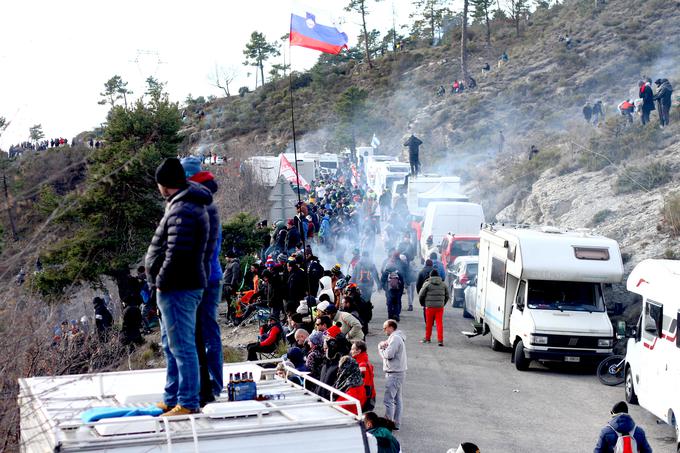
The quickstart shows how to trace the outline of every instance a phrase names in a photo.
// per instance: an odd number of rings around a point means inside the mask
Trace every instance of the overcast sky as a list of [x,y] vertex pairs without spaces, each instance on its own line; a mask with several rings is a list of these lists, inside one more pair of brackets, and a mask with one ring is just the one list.
[[[104,121],[108,108],[97,104],[104,82],[117,73],[121,76],[136,95],[144,93],[144,79],[151,74],[165,82],[173,100],[183,101],[190,92],[194,96],[222,95],[222,91],[210,85],[209,77],[216,65],[237,68],[242,77],[233,85],[232,93],[245,84],[254,87],[254,74],[246,80],[246,73],[255,70],[243,66],[243,49],[252,31],[262,31],[271,42],[288,32],[291,10],[301,5],[293,0],[196,0],[192,1],[126,0],[107,1],[87,0],[22,0],[4,2],[0,32],[0,114],[13,122],[0,139],[0,148],[6,151],[10,144],[27,140],[29,127],[40,122],[47,138],[61,136],[70,139],[81,131],[91,129]],[[383,32],[392,27],[392,6],[397,12],[397,25],[408,23],[411,0],[384,0],[378,4],[368,0],[371,13],[368,19],[369,28],[377,28]],[[307,5],[319,4],[330,15],[341,21],[352,45],[356,44],[360,17],[342,10],[349,0],[308,0]],[[293,47],[293,70],[309,68],[318,58],[319,52]]]

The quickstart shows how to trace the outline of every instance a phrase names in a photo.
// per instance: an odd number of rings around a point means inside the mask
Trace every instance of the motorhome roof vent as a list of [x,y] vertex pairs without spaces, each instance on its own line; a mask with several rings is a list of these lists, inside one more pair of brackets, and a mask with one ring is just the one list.
[[542,226],[540,230],[540,231],[544,233],[557,234],[561,234],[562,232],[559,228],[552,226]]

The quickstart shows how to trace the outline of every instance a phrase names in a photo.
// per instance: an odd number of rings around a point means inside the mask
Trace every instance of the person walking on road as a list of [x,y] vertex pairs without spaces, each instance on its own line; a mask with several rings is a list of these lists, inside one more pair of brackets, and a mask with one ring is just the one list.
[[392,319],[388,319],[383,325],[383,330],[388,337],[387,340],[383,341],[378,344],[378,352],[383,361],[383,369],[386,374],[385,391],[383,400],[385,407],[385,417],[393,421],[397,430],[400,428],[401,415],[403,407],[402,396],[402,388],[405,380],[405,376],[407,369],[407,359],[405,341],[405,336],[401,330],[398,330],[398,325],[396,321]]
[[444,308],[450,297],[450,293],[448,287],[441,278],[437,270],[433,269],[430,274],[430,278],[426,280],[419,293],[420,304],[425,306],[426,322],[426,332],[422,343],[430,343],[433,324],[436,320],[437,328],[438,345],[443,347],[443,320]]
[[[652,449],[647,440],[646,435],[643,429],[635,424],[632,418],[628,413],[628,406],[623,400],[614,405],[611,411],[612,418],[601,431],[593,453],[614,453],[622,451],[636,453],[652,453]],[[623,445],[631,445],[627,451]]]
[[167,202],[165,212],[155,232],[145,258],[148,284],[157,287],[157,302],[162,315],[161,326],[161,338],[166,360],[167,375],[163,402],[158,404],[166,416],[184,415],[199,412],[199,367],[195,337],[196,313],[208,281],[205,264],[206,256],[211,257],[214,250],[207,248],[210,229],[209,215],[206,208],[212,203],[212,194],[206,187],[186,180],[185,171],[177,158],[168,158],[158,167],[155,177],[160,192]]
[[403,264],[399,258],[398,251],[392,257],[386,264],[381,277],[381,281],[382,287],[385,292],[388,315],[388,319],[400,320],[401,306],[401,300],[403,295],[405,284],[405,273],[403,269]]

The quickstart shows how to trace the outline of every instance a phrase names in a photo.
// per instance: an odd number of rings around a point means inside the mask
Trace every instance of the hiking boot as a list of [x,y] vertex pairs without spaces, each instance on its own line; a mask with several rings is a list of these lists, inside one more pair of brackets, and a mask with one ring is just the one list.
[[173,406],[169,406],[164,402],[159,402],[155,404],[155,406],[163,411],[163,413],[167,412],[173,409],[175,407]]
[[432,341],[429,339],[425,338],[421,340],[421,343],[429,343]]
[[444,345],[444,343],[442,342],[438,342],[438,346],[443,347]]
[[409,305],[407,311],[413,311],[413,306],[411,305],[410,307]]
[[162,414],[161,416],[182,416],[200,413],[200,409],[193,409],[185,408],[179,405],[176,405],[175,407],[168,411]]

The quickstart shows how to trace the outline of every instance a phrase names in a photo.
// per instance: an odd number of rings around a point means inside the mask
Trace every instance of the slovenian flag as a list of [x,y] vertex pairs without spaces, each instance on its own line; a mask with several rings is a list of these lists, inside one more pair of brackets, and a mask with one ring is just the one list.
[[333,26],[323,25],[316,22],[316,16],[311,13],[307,12],[305,17],[295,14],[291,14],[290,40],[290,45],[304,47],[332,54],[338,54],[343,48],[347,48],[348,40],[347,35]]

